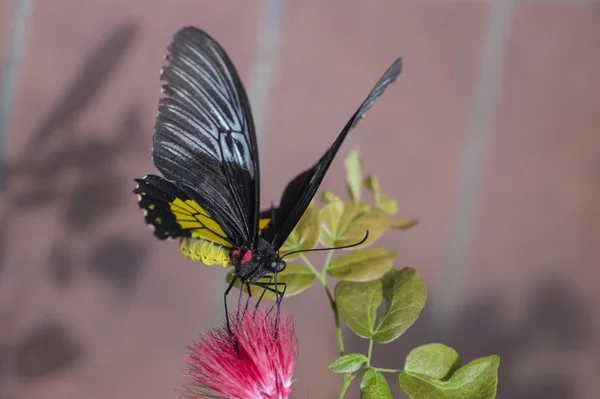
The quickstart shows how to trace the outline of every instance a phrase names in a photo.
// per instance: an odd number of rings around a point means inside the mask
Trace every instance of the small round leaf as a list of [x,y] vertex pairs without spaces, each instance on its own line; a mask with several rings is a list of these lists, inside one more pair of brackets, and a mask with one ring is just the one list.
[[323,191],[320,196],[321,196],[322,199],[326,200],[330,203],[339,203],[343,204],[344,202],[342,199],[331,192],[327,191]]
[[374,369],[368,369],[362,377],[360,388],[361,394],[361,399],[392,399],[391,391],[387,382],[382,373]]
[[415,219],[406,218],[402,218],[388,217],[388,227],[392,229],[399,230],[407,229],[412,227],[418,224],[418,221]]
[[373,328],[376,317],[377,309],[383,298],[382,285],[382,280],[375,280],[368,282],[353,282],[339,281],[335,288],[335,299],[338,309],[340,315],[350,329],[363,338],[370,338],[373,334]]
[[370,281],[380,278],[392,268],[396,252],[392,250],[377,248],[375,249],[367,249],[354,251],[333,260],[329,265],[327,269],[327,274],[334,278],[345,281]]
[[344,202],[334,200],[320,209],[320,217],[321,225],[319,241],[328,247],[333,247],[333,238],[339,228],[340,223],[344,210]]
[[427,398],[432,399],[494,399],[497,391],[499,359],[498,355],[494,355],[483,358],[477,359],[460,368],[448,379],[443,381],[421,374],[416,374],[406,371],[399,372],[398,383],[400,387],[410,398],[415,399]]
[[386,214],[382,211],[378,209],[372,208],[365,204],[357,202],[350,202],[343,204],[336,202],[332,202],[321,209],[321,218],[322,226],[320,240],[325,246],[332,247],[342,246],[355,244],[363,240],[367,231],[369,235],[366,241],[360,245],[352,247],[352,249],[364,248],[378,240],[388,227],[388,219]]
[[340,374],[347,373],[352,373],[360,369],[365,362],[369,359],[364,354],[349,354],[340,357],[333,361],[328,367],[329,371]]
[[394,214],[398,212],[398,204],[396,200],[388,199],[387,198],[386,194],[380,193],[383,198],[380,203],[380,207],[385,213],[390,214]]
[[[287,264],[286,268],[281,272],[277,274],[277,280],[280,292],[284,287],[279,283],[286,283],[287,285],[285,293],[286,298],[296,295],[306,290],[313,284],[316,279],[316,277],[312,271],[305,266],[294,264]],[[262,294],[263,288],[251,285],[252,296],[257,298]],[[267,290],[262,299],[271,300],[275,300],[276,298],[274,292]],[[227,274],[226,279],[227,283],[231,283],[233,276],[233,271]],[[267,283],[273,283],[273,280],[266,277],[259,280],[258,282]],[[239,279],[235,283],[235,288],[240,289],[241,283]],[[248,292],[245,288],[244,292]]]
[[405,362],[404,371],[414,374],[422,374],[435,379],[440,380],[446,379],[461,366],[460,360],[457,352],[453,349],[442,344],[434,343],[414,348],[408,355]]
[[[280,254],[284,254],[295,251],[308,250],[314,248],[318,241],[320,228],[319,214],[319,210],[315,203],[311,202],[296,226],[283,245],[280,250]],[[286,260],[292,260],[298,257],[300,254],[293,254],[286,257]]]
[[373,174],[369,174],[364,181],[365,187],[370,190],[373,194],[375,199],[376,204],[379,205],[380,199],[380,188],[378,180]]
[[411,268],[405,268],[399,271],[392,270],[386,274],[383,280],[383,288],[384,294],[387,304],[386,308],[380,320],[373,338],[377,343],[387,343],[397,338],[405,332],[418,318],[425,304],[427,293],[425,285],[416,270]]

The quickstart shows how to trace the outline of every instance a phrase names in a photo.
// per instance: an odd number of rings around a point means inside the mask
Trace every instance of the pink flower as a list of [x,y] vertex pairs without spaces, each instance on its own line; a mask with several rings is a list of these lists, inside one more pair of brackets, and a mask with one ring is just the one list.
[[[272,318],[267,315],[265,309],[259,308],[256,312],[249,310],[237,320],[235,316],[230,317],[231,323],[231,334],[225,325],[207,332],[198,341],[194,341],[188,349],[188,367],[186,374],[190,381],[186,385],[185,395],[190,399],[211,398],[254,399],[287,399],[291,391],[292,376],[297,356],[297,342],[292,317],[280,317],[275,326]],[[207,393],[198,390],[211,391]]]

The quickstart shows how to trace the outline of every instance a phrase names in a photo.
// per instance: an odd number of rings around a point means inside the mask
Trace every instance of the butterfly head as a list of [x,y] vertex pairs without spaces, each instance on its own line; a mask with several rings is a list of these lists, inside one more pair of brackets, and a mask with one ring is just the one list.
[[263,269],[270,273],[278,273],[284,270],[286,266],[286,263],[278,254],[266,240],[262,239],[261,238],[257,246],[257,250],[254,254],[258,263],[260,263]]
[[268,270],[272,273],[278,273],[284,270],[286,266],[286,262],[279,257],[278,255],[274,254],[275,256],[271,258],[270,262],[267,265]]
[[256,250],[244,250],[238,247],[232,251],[232,261],[236,268],[237,273],[239,277],[252,283],[263,277],[269,273],[279,273],[285,269],[286,263],[271,246],[269,243],[262,239],[258,243]]

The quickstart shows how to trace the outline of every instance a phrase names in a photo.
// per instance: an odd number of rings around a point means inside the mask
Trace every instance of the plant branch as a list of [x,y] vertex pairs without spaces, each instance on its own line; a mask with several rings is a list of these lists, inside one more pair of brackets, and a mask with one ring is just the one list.
[[342,334],[341,330],[339,314],[336,303],[328,287],[324,284],[324,288],[330,302],[331,307],[334,314],[334,318],[337,335],[338,345],[339,346],[340,356],[344,356],[344,347]]
[[327,258],[322,273],[319,273],[312,263],[310,261],[304,254],[300,254],[301,259],[303,260],[308,267],[317,277],[323,286],[330,303],[333,312],[340,355],[340,356],[344,356],[344,350],[343,339],[341,329],[339,313],[337,307],[335,300],[327,284],[325,272],[331,260],[334,251],[328,251]]
[[325,263],[323,269],[321,273],[322,277],[325,278],[327,269],[328,269],[332,257],[334,252],[333,250],[329,251],[328,251]]
[[352,374],[344,374],[343,380],[343,384],[339,396],[338,394],[338,399],[342,399],[344,396],[348,388],[352,381],[353,381],[354,377]]
[[402,370],[391,369],[383,368],[372,367],[372,369],[374,369],[380,372],[385,373],[398,373],[402,371]]
[[307,266],[319,280],[324,286],[326,283],[324,276],[318,271],[310,261],[304,254],[299,254],[300,258],[304,261]]

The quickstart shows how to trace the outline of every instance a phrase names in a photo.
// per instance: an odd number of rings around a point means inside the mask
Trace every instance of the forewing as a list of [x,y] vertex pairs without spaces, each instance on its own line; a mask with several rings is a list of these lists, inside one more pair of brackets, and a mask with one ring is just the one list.
[[236,244],[253,246],[257,236],[259,193],[259,168],[256,138],[250,108],[245,91],[232,63],[220,45],[204,32],[196,28],[188,27],[177,32],[169,46],[166,58],[169,64],[162,69],[163,91],[167,97],[160,99],[153,146],[153,161],[164,177],[179,184],[196,201],[202,204],[228,235],[241,239]]
[[401,71],[401,60],[399,57],[388,69],[376,84],[360,107],[350,119],[345,126],[333,144],[314,166],[300,174],[289,183],[283,193],[272,228],[266,231],[273,237],[270,241],[275,249],[279,249],[283,244],[296,225],[312,199],[323,179],[326,172],[334,158],[348,132],[354,128],[364,114],[384,91],[387,86],[395,80]]

